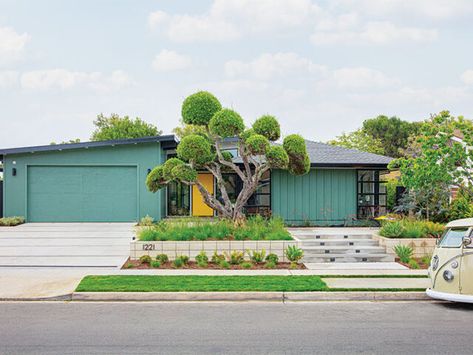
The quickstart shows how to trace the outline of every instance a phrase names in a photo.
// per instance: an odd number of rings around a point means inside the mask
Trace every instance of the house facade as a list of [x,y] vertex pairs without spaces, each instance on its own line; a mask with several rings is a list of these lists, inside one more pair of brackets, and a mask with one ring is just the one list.
[[[155,194],[148,191],[145,185],[146,176],[152,168],[174,155],[178,140],[172,135],[101,142],[91,142],[6,149],[0,149],[0,160],[3,164],[4,174],[2,203],[4,216],[24,216],[28,222],[126,222],[137,221],[148,214],[157,220],[168,217],[191,216],[211,217],[216,213],[205,204],[197,188],[174,182]],[[347,225],[355,220],[373,218],[386,212],[386,190],[382,179],[391,158],[311,141],[307,141],[307,148],[311,161],[311,171],[303,176],[294,176],[283,170],[273,170],[264,176],[257,190],[244,208],[248,215],[256,214],[280,216],[290,225]],[[224,178],[230,198],[236,198],[241,188],[241,182],[236,174],[226,174]],[[212,175],[202,171],[197,177],[203,185],[218,197],[219,193]],[[232,153],[237,164],[239,160],[236,140],[227,140],[224,149]]]

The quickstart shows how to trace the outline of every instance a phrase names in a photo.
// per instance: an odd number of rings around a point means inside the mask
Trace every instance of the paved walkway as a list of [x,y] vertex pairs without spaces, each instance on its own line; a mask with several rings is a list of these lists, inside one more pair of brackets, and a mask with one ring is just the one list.
[[113,267],[121,266],[129,255],[130,242],[134,235],[133,224],[129,223],[29,223],[15,227],[0,227],[0,269],[7,266],[16,267],[60,267],[64,266],[85,267]]

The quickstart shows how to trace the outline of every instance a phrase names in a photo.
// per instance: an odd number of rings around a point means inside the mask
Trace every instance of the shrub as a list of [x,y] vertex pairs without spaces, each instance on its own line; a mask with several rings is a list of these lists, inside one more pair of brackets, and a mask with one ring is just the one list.
[[129,269],[134,267],[134,264],[130,262],[127,262],[124,266],[125,269]]
[[252,268],[253,264],[250,262],[243,262],[242,264],[241,262],[241,267],[245,269],[249,269]]
[[141,218],[140,222],[139,223],[140,226],[152,226],[154,223],[154,218],[148,215],[144,216],[146,217]]
[[207,268],[208,266],[208,262],[203,261],[199,261],[198,263],[197,261],[197,265],[202,268]]
[[152,260],[150,256],[148,255],[144,255],[140,257],[139,260],[141,264],[150,264]]
[[275,263],[271,261],[267,261],[264,266],[265,268],[269,269],[273,269],[277,266],[276,265]]
[[166,186],[164,176],[163,170],[163,166],[157,166],[148,174],[146,179],[146,183],[148,190],[152,192],[156,192],[160,189]]
[[412,259],[410,259],[408,263],[409,267],[409,268],[414,269],[418,269],[420,268],[419,265],[416,260]]
[[209,123],[209,129],[211,133],[224,138],[237,136],[244,131],[245,127],[244,122],[241,116],[236,112],[230,109],[222,109],[214,114]]
[[151,261],[151,267],[155,268],[159,268],[161,267],[161,263],[159,261],[155,260],[156,261]]
[[424,223],[421,221],[412,221],[407,220],[403,221],[403,223],[404,227],[401,236],[405,238],[420,238],[426,235],[426,231]]
[[248,255],[249,255],[251,261],[255,263],[259,263],[263,262],[266,254],[265,248],[260,251],[255,250],[251,251],[248,251]]
[[185,255],[181,255],[177,258],[180,258],[186,266],[188,264],[190,259],[189,256]]
[[451,220],[466,218],[473,218],[473,205],[469,199],[461,193],[460,193],[458,197],[454,200],[452,202],[449,209],[448,214],[448,218]]
[[388,222],[384,222],[379,232],[382,236],[389,238],[400,238],[404,230],[403,224],[399,221],[390,221]]
[[225,260],[220,260],[218,264],[221,268],[228,269],[230,268],[230,264],[229,262]]
[[199,263],[208,263],[208,257],[205,251],[203,249],[195,258],[196,262]]
[[276,254],[272,253],[271,253],[266,256],[265,261],[270,262],[268,261],[275,263],[276,265],[279,261],[279,257]]
[[[0,218],[0,226],[16,226],[25,223],[25,218],[20,216],[15,216],[11,217],[8,217]],[[1,204],[1,200],[0,202]]]
[[225,255],[227,260],[230,264],[235,265],[241,264],[244,260],[244,252],[236,250],[234,250],[229,253],[225,252],[224,255]]
[[158,261],[162,264],[167,263],[169,260],[168,256],[165,254],[158,254],[156,257],[156,261]]
[[399,244],[394,247],[394,250],[396,254],[399,258],[401,262],[405,263],[409,263],[410,260],[413,254],[413,250],[411,247],[404,245]]
[[187,97],[184,101],[182,107],[182,112],[181,112],[183,119],[186,124],[201,125],[207,125],[216,112],[220,111],[222,107],[220,103],[216,97],[210,93],[205,91],[201,91]]
[[421,262],[426,265],[430,265],[432,257],[431,255],[428,255],[424,256],[421,258]]
[[171,158],[167,160],[166,160],[164,164],[163,165],[163,178],[166,180],[171,180],[175,177],[172,173],[173,169],[178,166],[181,166],[185,164],[181,159],[175,158]]
[[214,254],[213,254],[211,259],[212,263],[216,263],[217,264],[224,260],[225,260],[225,255],[221,254],[218,254],[217,251],[214,251]]
[[296,175],[302,175],[308,173],[310,169],[310,161],[309,157],[307,153],[305,141],[301,136],[296,134],[292,134],[285,137],[283,143],[283,147],[287,153],[289,158],[288,170],[291,174]]
[[293,246],[288,246],[285,251],[285,254],[290,262],[292,263],[296,263],[300,261],[303,257],[304,252],[303,251],[303,250],[299,248],[295,245],[291,245]]
[[185,161],[189,162],[193,162],[198,165],[205,164],[210,162],[214,160],[214,155],[211,149],[211,145],[208,139],[202,136],[194,134],[192,134],[182,138],[182,139],[177,147],[177,154],[179,158]]
[[442,224],[429,221],[424,221],[424,225],[426,233],[434,237],[440,237],[444,231],[445,230],[445,226]]
[[252,127],[255,133],[262,135],[271,141],[277,141],[280,137],[280,127],[279,123],[275,117],[270,115],[264,115],[259,118],[253,123]]
[[179,257],[175,259],[172,264],[174,268],[180,268],[184,266],[184,261]]

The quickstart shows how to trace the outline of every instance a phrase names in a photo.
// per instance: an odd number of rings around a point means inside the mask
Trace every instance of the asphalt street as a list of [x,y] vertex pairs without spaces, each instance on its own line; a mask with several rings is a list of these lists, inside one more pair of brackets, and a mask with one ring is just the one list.
[[21,303],[3,302],[0,306],[0,354],[131,354],[135,353],[146,354],[217,354],[221,353],[240,354],[324,354],[351,354],[358,353],[381,354],[472,354],[473,306],[426,302],[331,302],[309,303],[101,303],[25,302]]

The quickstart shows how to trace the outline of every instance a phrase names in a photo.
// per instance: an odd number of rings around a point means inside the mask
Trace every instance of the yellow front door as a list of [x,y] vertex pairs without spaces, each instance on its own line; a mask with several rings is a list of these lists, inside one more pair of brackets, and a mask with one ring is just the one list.
[[[213,209],[206,205],[201,194],[198,189],[194,184],[192,187],[192,216],[205,216],[209,217],[214,215]],[[214,194],[214,179],[212,174],[204,173],[198,173],[198,180],[206,189],[209,193]]]

